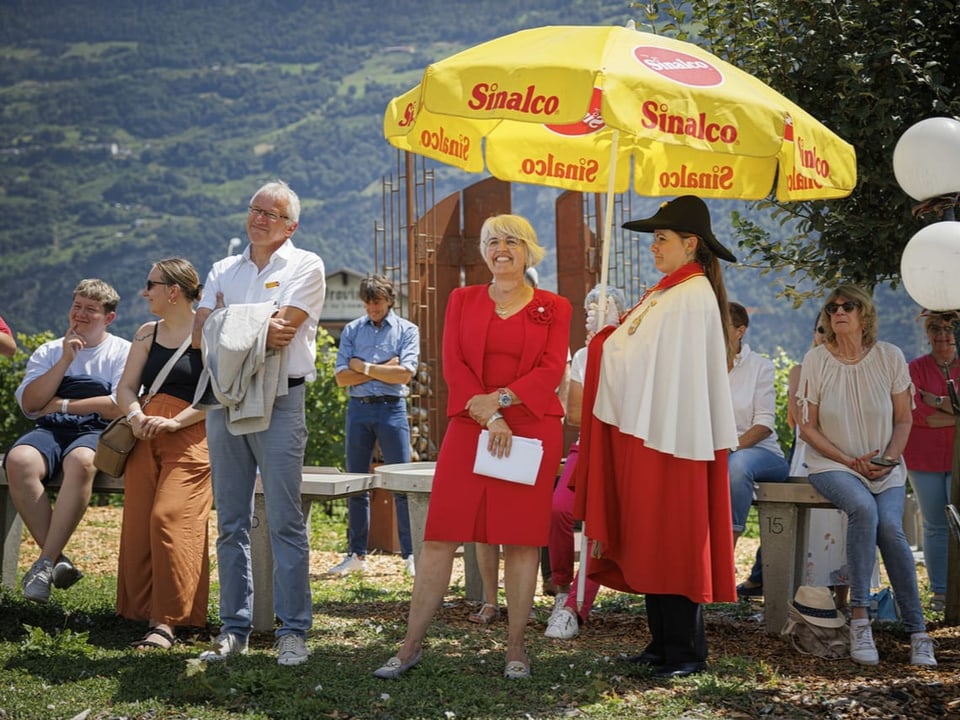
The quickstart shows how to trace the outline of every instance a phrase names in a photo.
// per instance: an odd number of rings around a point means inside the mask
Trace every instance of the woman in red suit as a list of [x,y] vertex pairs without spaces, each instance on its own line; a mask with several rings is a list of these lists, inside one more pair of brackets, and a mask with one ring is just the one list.
[[[548,543],[553,485],[562,452],[562,407],[555,392],[562,379],[568,351],[571,307],[567,299],[524,283],[524,271],[541,260],[544,253],[528,220],[514,214],[488,217],[481,229],[481,251],[494,279],[489,285],[458,288],[449,297],[443,335],[443,373],[449,391],[447,412],[450,420],[443,440],[434,477],[422,551],[418,563],[405,640],[395,656],[373,673],[377,678],[396,678],[420,661],[423,636],[448,587],[455,551],[464,542],[503,544],[505,563],[504,585],[509,609],[509,633],[504,676],[514,680],[530,675],[530,661],[525,648],[524,633],[536,586],[540,548]],[[489,429],[488,451],[499,456],[509,455],[513,436],[539,438],[545,451],[533,487],[472,473],[480,432]]]

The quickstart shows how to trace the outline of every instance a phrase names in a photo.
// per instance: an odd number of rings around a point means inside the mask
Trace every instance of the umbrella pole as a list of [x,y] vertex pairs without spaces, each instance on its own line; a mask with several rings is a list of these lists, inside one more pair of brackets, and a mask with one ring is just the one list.
[[[602,251],[600,287],[598,301],[598,324],[606,318],[607,284],[608,284],[610,248],[612,236],[612,225],[618,151],[619,130],[614,129],[612,133],[608,185],[604,215],[602,219],[603,227],[601,237]],[[588,548],[589,544],[586,524],[584,521],[581,528],[580,561],[576,594],[576,605],[578,613],[582,610],[585,595],[586,573],[589,562]]]

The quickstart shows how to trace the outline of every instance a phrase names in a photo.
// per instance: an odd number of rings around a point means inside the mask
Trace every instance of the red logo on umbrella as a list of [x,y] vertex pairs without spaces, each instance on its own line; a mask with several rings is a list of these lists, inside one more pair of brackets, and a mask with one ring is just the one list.
[[602,130],[605,126],[601,113],[602,89],[594,87],[589,108],[586,114],[582,120],[574,123],[563,125],[544,125],[547,129],[561,135],[572,136],[587,135]]
[[643,66],[670,80],[685,85],[695,87],[711,87],[721,85],[724,79],[722,73],[708,61],[679,51],[651,46],[638,46],[634,51],[634,55]]

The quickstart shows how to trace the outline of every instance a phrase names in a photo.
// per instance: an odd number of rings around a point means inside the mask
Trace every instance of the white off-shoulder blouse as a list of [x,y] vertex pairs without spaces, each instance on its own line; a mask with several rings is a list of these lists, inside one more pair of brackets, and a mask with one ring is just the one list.
[[[894,345],[878,341],[857,364],[845,364],[835,358],[824,345],[809,350],[803,360],[797,396],[804,422],[808,421],[808,402],[818,406],[819,429],[834,445],[848,455],[858,457],[871,452],[884,453],[893,431],[893,395],[912,389],[911,377],[902,351]],[[809,474],[837,470],[854,474],[874,493],[905,484],[906,468],[903,462],[882,480],[871,482],[843,464],[823,456],[814,447],[807,445],[805,459]]]

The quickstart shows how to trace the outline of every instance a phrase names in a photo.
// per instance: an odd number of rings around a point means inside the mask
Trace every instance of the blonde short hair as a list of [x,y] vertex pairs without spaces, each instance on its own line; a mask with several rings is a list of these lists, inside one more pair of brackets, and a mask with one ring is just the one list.
[[480,237],[481,248],[485,247],[488,240],[493,237],[513,237],[519,240],[525,245],[527,268],[536,265],[545,257],[546,249],[538,244],[537,235],[529,221],[522,216],[510,214],[493,215],[485,220],[481,228]]

